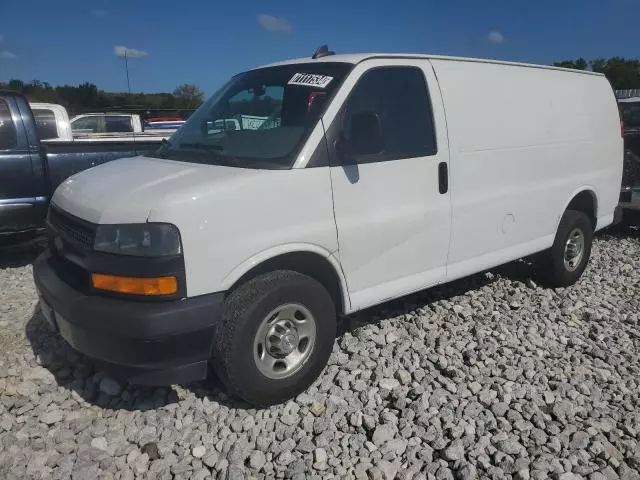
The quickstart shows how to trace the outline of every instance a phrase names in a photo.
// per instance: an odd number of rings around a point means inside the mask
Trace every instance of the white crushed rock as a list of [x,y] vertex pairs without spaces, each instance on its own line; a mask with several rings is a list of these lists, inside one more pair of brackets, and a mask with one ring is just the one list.
[[595,241],[591,264],[581,281],[571,288],[552,290],[537,287],[527,266],[519,262],[378,307],[345,319],[328,367],[309,390],[286,404],[264,410],[245,408],[230,399],[215,381],[173,390],[120,385],[99,371],[50,331],[38,311],[28,254],[0,258],[0,478],[94,479],[98,478],[217,479],[271,478],[314,479],[348,478],[369,479],[545,479],[640,479],[640,232],[636,230],[624,235],[601,234]]

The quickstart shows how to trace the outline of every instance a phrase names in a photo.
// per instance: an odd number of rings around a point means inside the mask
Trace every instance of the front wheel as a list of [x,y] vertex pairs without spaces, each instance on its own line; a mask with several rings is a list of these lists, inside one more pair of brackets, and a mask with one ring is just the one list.
[[293,271],[275,271],[253,278],[232,292],[224,303],[221,333],[215,342],[214,367],[231,392],[255,406],[267,406],[283,402],[302,392],[318,377],[328,360],[334,343],[336,330],[336,308],[331,296],[320,283],[308,276]]
[[587,215],[581,211],[567,210],[563,215],[552,247],[542,254],[539,266],[542,276],[542,280],[550,286],[555,287],[566,287],[572,285],[578,281],[587,266],[591,251],[593,239],[593,227],[591,221]]

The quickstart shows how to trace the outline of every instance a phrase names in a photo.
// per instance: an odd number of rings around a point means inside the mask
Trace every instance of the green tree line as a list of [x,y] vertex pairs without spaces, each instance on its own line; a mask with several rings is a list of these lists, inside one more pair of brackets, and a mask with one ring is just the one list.
[[[197,86],[189,84],[180,85],[172,93],[137,93],[107,92],[99,89],[93,83],[84,83],[77,85],[66,85],[54,87],[48,83],[37,80],[27,83],[20,80],[13,79],[6,83],[0,82],[0,89],[16,90],[25,94],[31,102],[42,102],[62,104],[71,115],[94,111],[118,110],[139,113],[145,116],[160,116],[177,115],[188,116],[203,101],[203,93]],[[605,73],[614,89],[627,89],[640,88],[640,59],[628,59],[618,56],[607,59],[601,57],[588,61],[583,58],[552,63],[555,66]]]
[[137,93],[107,92],[100,90],[93,83],[83,83],[79,85],[66,85],[54,87],[48,83],[37,80],[27,83],[20,80],[13,79],[5,83],[0,82],[0,90],[5,89],[18,91],[26,95],[30,102],[39,102],[60,104],[64,106],[70,115],[75,115],[95,111],[112,111],[116,110],[142,114],[144,116],[171,116],[178,115],[186,117],[203,101],[203,92],[194,85],[185,84],[179,86],[171,93]]
[[552,64],[555,66],[580,70],[588,70],[605,74],[612,86],[615,90],[636,89],[640,88],[640,60],[636,59],[628,59],[618,56],[607,59],[601,57],[588,61],[583,58],[579,58],[574,60],[566,60]]

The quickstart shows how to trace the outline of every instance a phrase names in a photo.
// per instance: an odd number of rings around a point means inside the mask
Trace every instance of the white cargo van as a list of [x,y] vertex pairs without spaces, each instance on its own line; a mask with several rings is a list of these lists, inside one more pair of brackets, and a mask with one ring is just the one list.
[[[412,55],[335,55],[323,49],[313,57],[275,64],[239,73],[203,104],[155,155],[111,162],[68,178],[55,192],[49,213],[50,248],[33,266],[44,316],[76,350],[104,362],[133,383],[167,384],[204,379],[210,361],[232,392],[257,406],[281,402],[306,389],[322,371],[334,344],[337,317],[538,252],[548,285],[567,286],[577,281],[588,263],[594,232],[615,222],[622,173],[623,145],[614,93],[604,75],[548,67],[484,60]],[[211,130],[208,126],[238,115],[268,117],[259,128]]]

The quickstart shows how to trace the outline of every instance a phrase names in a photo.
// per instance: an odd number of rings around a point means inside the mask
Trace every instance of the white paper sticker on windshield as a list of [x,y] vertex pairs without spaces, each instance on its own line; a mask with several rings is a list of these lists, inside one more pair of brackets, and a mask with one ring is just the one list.
[[329,83],[333,80],[334,77],[315,74],[297,73],[288,81],[288,85],[296,85],[309,86],[321,88],[326,88]]

